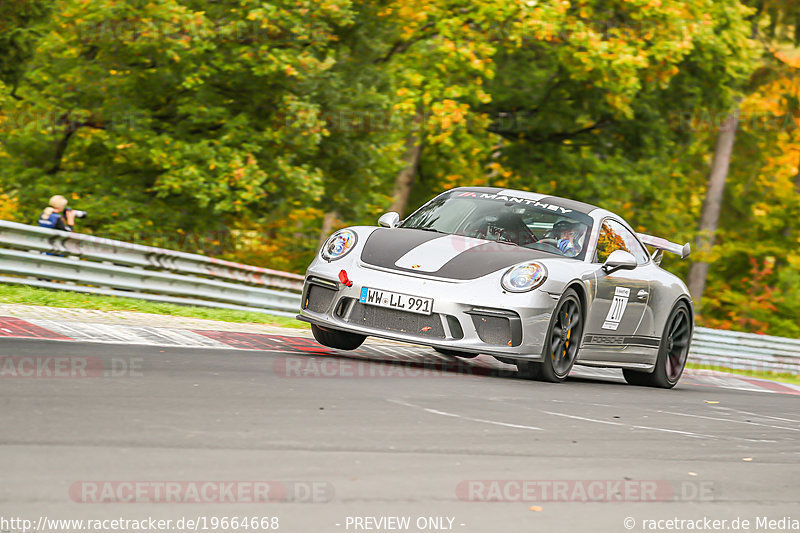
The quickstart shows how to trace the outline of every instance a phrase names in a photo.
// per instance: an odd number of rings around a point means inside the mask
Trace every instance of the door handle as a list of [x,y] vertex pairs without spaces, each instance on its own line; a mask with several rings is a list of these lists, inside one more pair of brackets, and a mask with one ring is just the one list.
[[639,290],[637,294],[637,298],[640,300],[646,300],[649,295],[649,292],[644,290]]

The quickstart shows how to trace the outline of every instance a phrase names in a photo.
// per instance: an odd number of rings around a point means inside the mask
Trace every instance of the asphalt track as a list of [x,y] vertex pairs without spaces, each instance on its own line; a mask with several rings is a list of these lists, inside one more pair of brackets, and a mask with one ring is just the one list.
[[[702,521],[652,523],[656,530],[791,531],[792,520],[800,520],[800,413],[798,396],[731,390],[683,384],[670,391],[632,387],[611,379],[574,379],[558,384],[528,382],[506,374],[481,375],[394,368],[378,361],[363,361],[334,367],[325,355],[8,339],[0,339],[0,356],[58,356],[91,358],[117,374],[91,378],[0,379],[0,473],[0,517],[84,519],[276,516],[283,532],[391,531],[387,528],[355,527],[353,517],[410,517],[411,527],[394,531],[444,531],[443,527],[416,528],[418,517],[453,517],[451,530],[466,532],[517,532],[650,531],[644,520],[674,519]],[[91,482],[205,481],[267,481],[293,487],[322,487],[312,500],[262,503],[93,503],[75,497],[74,486]],[[604,498],[580,496],[595,481],[611,482]],[[541,491],[524,499],[509,480],[526,481]],[[564,486],[564,480],[572,480],[569,490],[542,496],[542,487]],[[645,480],[657,488],[645,496],[634,490]],[[765,519],[780,520],[774,528],[756,527]],[[729,521],[716,529],[712,520]]]

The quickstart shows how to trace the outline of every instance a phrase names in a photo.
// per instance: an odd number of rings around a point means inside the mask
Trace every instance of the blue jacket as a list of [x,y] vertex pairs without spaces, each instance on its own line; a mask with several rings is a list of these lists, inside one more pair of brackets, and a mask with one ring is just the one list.
[[72,229],[66,222],[59,213],[52,212],[47,218],[43,212],[37,224],[41,227],[63,230],[64,231],[72,231]]

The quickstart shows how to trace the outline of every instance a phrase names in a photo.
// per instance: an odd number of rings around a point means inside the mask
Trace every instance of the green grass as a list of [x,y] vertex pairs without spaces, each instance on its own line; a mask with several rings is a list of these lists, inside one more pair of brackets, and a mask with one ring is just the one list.
[[724,372],[739,375],[788,383],[795,385],[800,385],[800,376],[789,373],[780,373],[764,371],[758,371],[731,369],[709,365],[703,365],[691,363],[687,363],[686,367],[694,369],[704,369]]
[[254,312],[181,305],[155,302],[133,298],[99,295],[39,288],[20,285],[0,284],[0,303],[34,305],[56,308],[85,309],[108,311],[128,311],[233,322],[242,323],[256,323],[303,329],[309,327],[305,323],[289,318]]

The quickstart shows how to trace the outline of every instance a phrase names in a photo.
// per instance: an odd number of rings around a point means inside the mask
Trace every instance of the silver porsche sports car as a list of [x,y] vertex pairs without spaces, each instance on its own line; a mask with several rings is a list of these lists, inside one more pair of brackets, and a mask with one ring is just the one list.
[[356,226],[336,231],[324,244],[306,272],[300,319],[311,323],[314,336],[324,346],[347,350],[357,349],[368,335],[426,345],[446,355],[469,358],[484,353],[516,366],[524,377],[553,382],[564,381],[574,364],[622,368],[626,380],[632,384],[672,388],[683,372],[693,331],[693,303],[682,280],[659,267],[664,250],[686,257],[690,247],[635,232],[622,218],[609,211],[577,201],[528,192],[490,188],[458,188],[441,193],[402,221],[393,211],[379,218],[379,227]]

